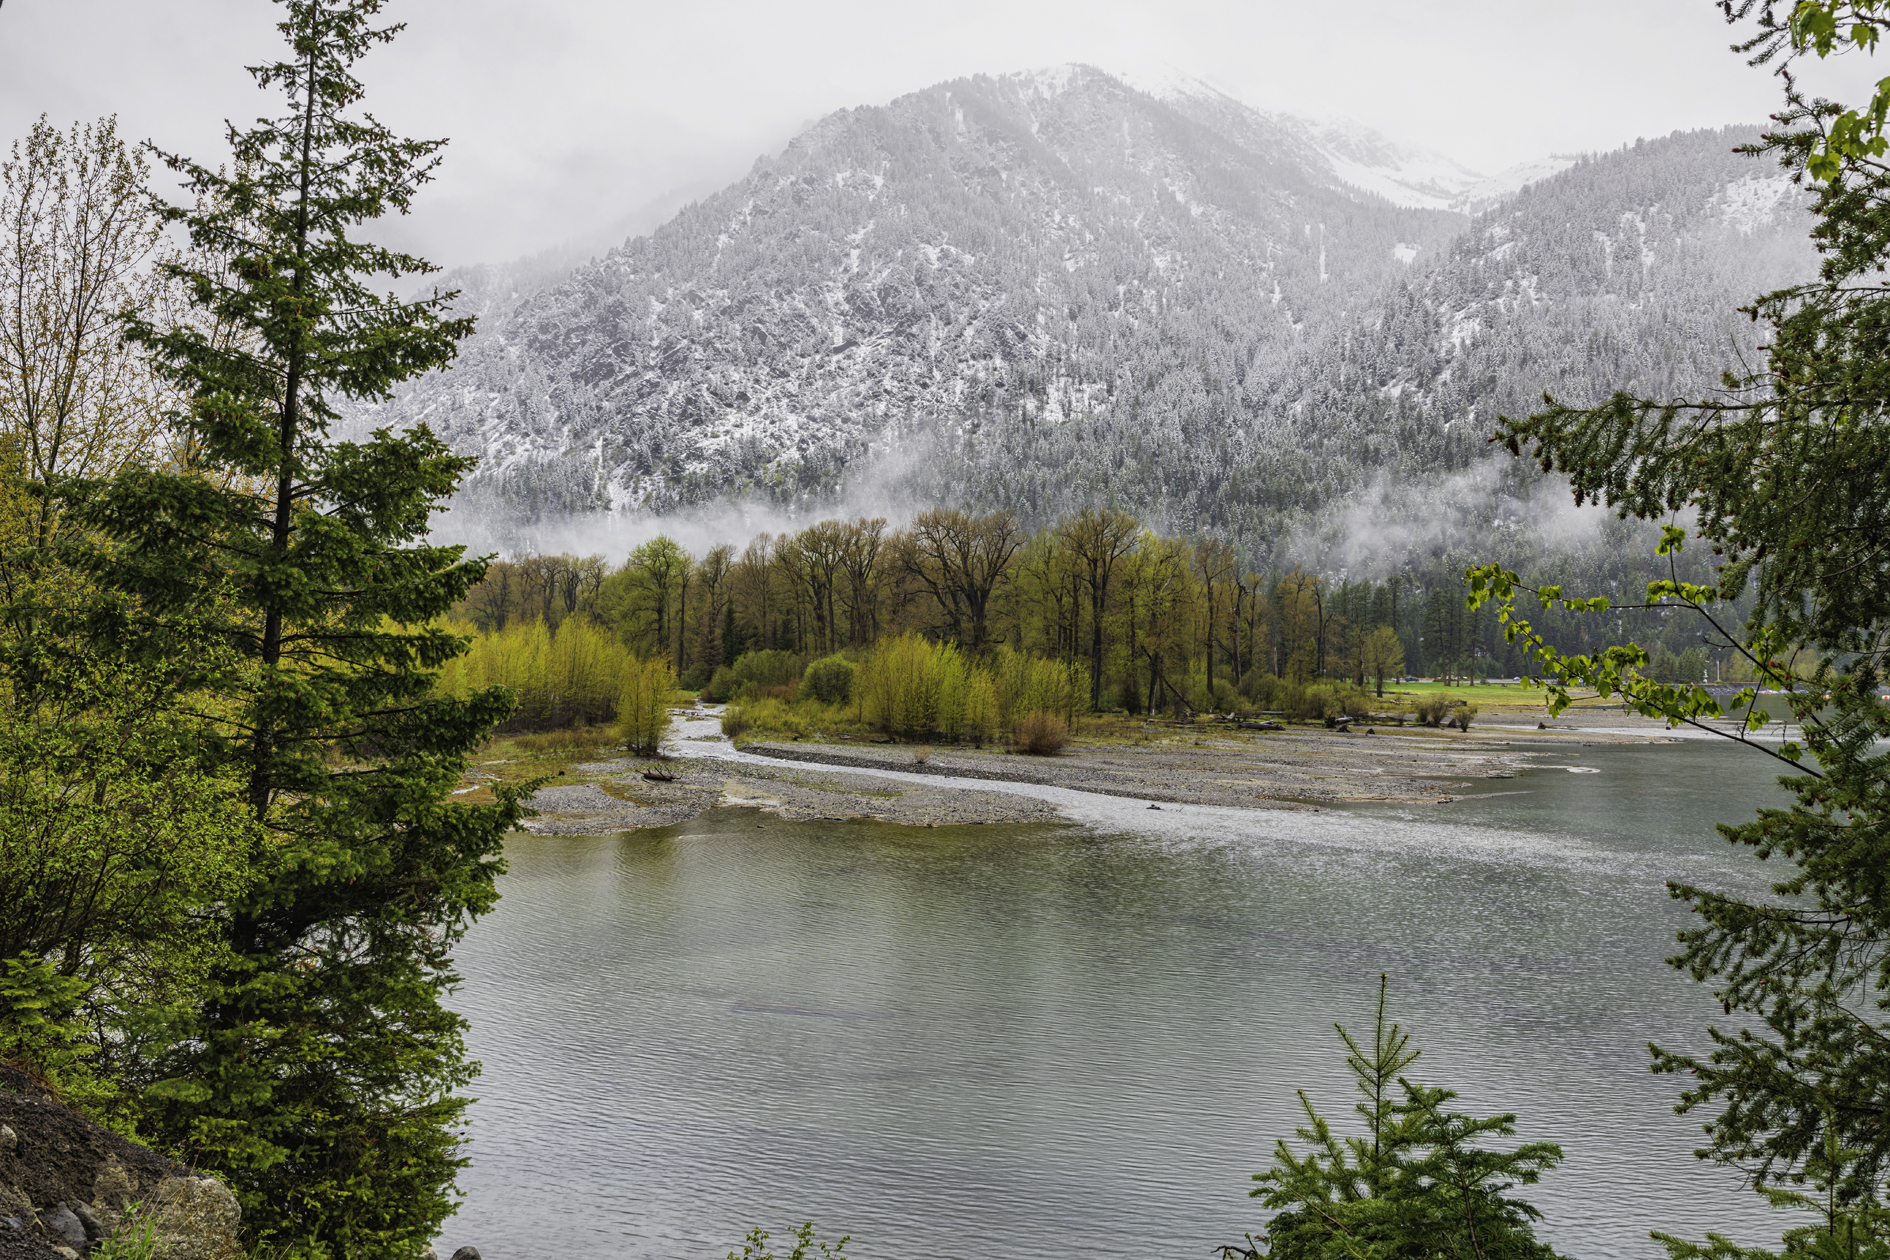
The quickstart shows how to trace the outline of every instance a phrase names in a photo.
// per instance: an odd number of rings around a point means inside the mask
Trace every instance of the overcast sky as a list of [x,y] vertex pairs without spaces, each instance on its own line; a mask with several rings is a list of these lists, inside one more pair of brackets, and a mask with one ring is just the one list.
[[[1079,61],[1149,73],[1169,70],[1200,76],[1253,105],[1319,116],[1345,115],[1486,173],[1546,153],[1602,149],[1676,129],[1759,121],[1779,104],[1778,81],[1726,50],[1731,39],[1712,0],[1356,0],[1342,6],[1295,0],[633,0],[390,0],[388,15],[409,25],[401,39],[362,65],[372,110],[406,135],[452,137],[444,172],[397,234],[444,264],[496,261],[649,223],[648,205],[727,184],[813,119],[840,107],[881,102],[947,78]],[[0,139],[20,136],[43,110],[57,123],[116,112],[126,133],[214,161],[222,154],[221,119],[246,120],[276,105],[253,88],[242,66],[277,54],[276,5],[263,0],[0,0]],[[1856,58],[1827,68],[1817,83],[1839,99],[1859,99],[1875,65]]]

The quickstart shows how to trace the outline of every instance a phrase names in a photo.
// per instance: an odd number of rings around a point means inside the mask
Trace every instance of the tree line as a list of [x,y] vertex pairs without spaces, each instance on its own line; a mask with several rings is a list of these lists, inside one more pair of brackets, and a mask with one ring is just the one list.
[[[425,261],[351,237],[361,224],[411,204],[441,145],[400,138],[361,111],[356,62],[399,30],[375,25],[382,0],[282,0],[286,52],[251,72],[286,98],[280,115],[232,132],[227,166],[151,151],[178,175],[190,204],[151,203],[139,160],[108,127],[34,130],[0,174],[0,919],[0,1063],[100,1119],[227,1179],[242,1203],[245,1243],[284,1260],[421,1255],[451,1209],[472,1064],[450,1008],[454,944],[496,901],[504,837],[523,812],[516,787],[479,806],[451,799],[473,752],[520,707],[509,685],[442,690],[442,675],[475,650],[454,615],[541,642],[571,675],[635,673],[630,742],[646,741],[671,676],[768,651],[793,658],[892,642],[912,663],[896,673],[862,665],[861,697],[889,730],[939,730],[937,693],[969,716],[1004,695],[955,665],[972,656],[1083,665],[1010,688],[1047,713],[1055,679],[1086,678],[1091,705],[1189,706],[1261,677],[1355,677],[1374,639],[1424,673],[1528,663],[1678,723],[1724,716],[1703,689],[1655,682],[1656,652],[1622,637],[1648,626],[1677,660],[1694,649],[1670,621],[1706,627],[1706,647],[1771,686],[1794,686],[1797,655],[1813,655],[1812,686],[1793,697],[1799,739],[1755,748],[1786,765],[1789,802],[1723,834],[1782,869],[1770,894],[1670,884],[1692,915],[1673,963],[1712,988],[1728,1022],[1699,1050],[1656,1048],[1652,1065],[1683,1080],[1682,1107],[1704,1116],[1710,1157],[1745,1167],[1773,1201],[1804,1210],[1784,1254],[1877,1257],[1890,1250],[1885,869],[1890,710],[1881,697],[1890,631],[1883,335],[1890,171],[1840,107],[1795,97],[1764,145],[1795,169],[1830,161],[1816,197],[1825,275],[1752,308],[1775,333],[1762,367],[1692,407],[1622,395],[1599,408],[1556,407],[1503,428],[1509,447],[1659,528],[1664,577],[1602,566],[1611,594],[1583,594],[1490,565],[1471,572],[1468,604],[1433,567],[1378,583],[1251,565],[1223,538],[1166,536],[1124,511],[1087,505],[1032,533],[1007,512],[928,511],[907,527],[839,519],[695,556],[659,537],[620,560],[525,556],[498,568],[428,540],[428,524],[473,465],[423,428],[338,440],[339,401],[386,402],[398,383],[446,365],[471,329],[442,292],[402,301],[369,280],[426,273]],[[1553,1147],[1489,1150],[1513,1122],[1448,1112],[1449,1096],[1400,1077],[1412,1053],[1381,1001],[1369,1048],[1345,1034],[1368,1132],[1341,1140],[1308,1107],[1305,1156],[1283,1146],[1258,1191],[1275,1215],[1247,1255],[1544,1256],[1529,1209],[1506,1195],[1554,1166]],[[1868,48],[1890,13],[1879,0],[1726,6],[1758,22],[1760,55],[1801,56],[1821,28]],[[1772,1257],[1715,1237],[1664,1241],[1673,1257]],[[808,672],[816,690],[856,685],[845,663]]]
[[[1256,570],[1222,537],[1165,535],[1121,510],[1092,506],[1031,532],[1007,509],[978,515],[954,508],[928,509],[900,528],[879,517],[823,520],[793,533],[759,533],[740,547],[722,542],[694,554],[668,535],[658,535],[620,557],[526,554],[495,562],[454,613],[481,631],[498,634],[535,621],[554,633],[573,618],[611,632],[633,653],[669,660],[683,686],[694,691],[749,651],[784,651],[807,657],[862,651],[888,636],[916,633],[979,656],[995,646],[1088,668],[1090,706],[1099,710],[1231,710],[1235,694],[1251,695],[1262,679],[1345,681],[1382,692],[1385,680],[1419,674],[1454,681],[1519,675],[1529,666],[1505,640],[1493,615],[1466,607],[1456,574],[1422,570],[1381,580],[1334,578],[1300,568]],[[1668,681],[1698,681],[1714,664],[1703,647],[1670,633],[1658,611],[1633,616],[1651,649],[1649,672]]]

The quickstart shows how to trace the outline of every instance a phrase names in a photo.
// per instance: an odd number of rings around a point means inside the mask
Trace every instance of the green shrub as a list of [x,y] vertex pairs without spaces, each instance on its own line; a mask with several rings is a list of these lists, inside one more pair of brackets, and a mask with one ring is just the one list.
[[[992,657],[1000,727],[1009,729],[1018,715],[1037,711],[1059,713],[1068,721],[1089,708],[1090,674],[1087,665],[1080,662],[1063,662],[1019,653],[1001,646]],[[1123,704],[1121,692],[1112,695],[1114,704]]]
[[[770,649],[745,653],[732,664],[718,667],[708,679],[702,690],[703,698],[714,703],[725,703],[746,694],[753,695],[769,689],[790,687],[798,683],[801,677],[800,659],[790,652]],[[785,694],[775,690],[774,695]]]
[[554,731],[517,736],[510,742],[518,749],[538,753],[568,752],[600,747],[619,741],[618,733],[610,726],[577,727]]
[[515,622],[499,633],[475,633],[469,653],[445,663],[436,687],[440,695],[463,696],[488,686],[506,686],[516,694],[519,708],[499,730],[506,732],[530,731],[608,722],[614,718],[621,679],[632,657],[620,639],[581,616],[567,617],[553,633],[543,621]]
[[1000,726],[1000,706],[997,686],[991,675],[981,670],[973,670],[967,675],[963,720],[962,736],[979,747],[995,738]]
[[722,733],[731,739],[737,739],[751,728],[752,724],[745,709],[740,706],[730,705],[723,712],[720,723]]
[[[851,1237],[842,1237],[835,1245],[816,1240],[814,1229],[810,1222],[793,1231],[794,1246],[791,1251],[786,1251],[778,1260],[823,1260],[848,1260],[843,1251]],[[733,1252],[728,1253],[728,1260],[777,1260],[774,1247],[769,1244],[770,1235],[757,1227],[746,1236],[740,1256]]]
[[[1002,646],[992,651],[989,669],[970,659],[953,643],[935,644],[916,633],[881,640],[853,676],[851,692],[858,720],[902,739],[915,740],[935,735],[982,745],[1011,730],[1016,715],[1035,712],[1058,713],[1067,725],[1077,711],[1088,709],[1089,673],[1086,666],[1027,656]],[[812,679],[817,664],[809,667],[809,687]]]
[[679,677],[677,683],[678,689],[688,692],[701,692],[713,675],[709,665],[702,663],[697,663],[688,667]]
[[[775,698],[762,697],[746,700],[730,708],[738,713],[737,723],[743,732],[759,734],[781,734],[804,738],[812,732],[814,727],[809,715]],[[734,738],[725,717],[724,730]]]
[[[1224,700],[1232,700],[1222,711],[1280,713],[1292,720],[1319,721],[1345,716],[1362,719],[1373,712],[1373,697],[1346,681],[1332,680],[1302,683],[1250,670],[1241,680],[1237,693],[1227,697],[1218,689],[1225,684],[1216,683],[1216,707]],[[1246,697],[1251,703],[1241,704],[1241,697]]]
[[1432,727],[1451,726],[1466,732],[1477,713],[1477,707],[1459,698],[1442,693],[1437,693],[1420,697],[1413,706],[1414,719],[1421,724]]
[[842,656],[834,655],[816,661],[809,665],[801,681],[802,690],[813,699],[824,704],[835,705],[844,703],[850,696],[856,668]]
[[896,737],[912,739],[928,735],[938,728],[941,673],[938,647],[915,633],[881,641],[856,678],[861,719]]
[[624,673],[618,708],[617,731],[632,755],[649,757],[657,755],[662,738],[670,726],[669,706],[675,686],[674,670],[666,659],[633,660]]
[[724,664],[715,670],[709,682],[702,691],[702,698],[713,703],[726,703],[733,698],[740,685],[739,681],[732,667]]
[[797,682],[801,678],[802,668],[800,658],[789,652],[776,648],[745,653],[735,661],[732,670],[738,688],[751,684],[757,686],[784,686]]

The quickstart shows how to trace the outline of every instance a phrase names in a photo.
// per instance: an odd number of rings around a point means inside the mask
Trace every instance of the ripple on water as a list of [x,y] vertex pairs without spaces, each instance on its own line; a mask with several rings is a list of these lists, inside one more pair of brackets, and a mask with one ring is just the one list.
[[[720,1257],[754,1224],[780,1231],[811,1217],[825,1233],[852,1232],[860,1257],[1200,1254],[1259,1225],[1246,1180],[1295,1122],[1293,1089],[1305,1085],[1335,1119],[1350,1105],[1329,1023],[1365,1020],[1377,972],[1393,975],[1395,1007],[1426,1051],[1418,1076],[1460,1089],[1473,1107],[1518,1111],[1525,1137],[1561,1140],[1570,1159],[1535,1195],[1558,1249],[1585,1257],[1658,1255],[1646,1229],[1755,1228],[1760,1217],[1726,1175],[1692,1161],[1694,1125],[1670,1115],[1673,1085],[1644,1071],[1648,1038],[1695,1043],[1712,1007],[1659,963],[1681,915],[1660,886],[1671,875],[1736,881],[1745,873],[1686,800],[1647,795],[1649,780],[1584,749],[1604,773],[1525,772],[1503,786],[1525,791],[1439,806],[1268,813],[1144,805],[1017,785],[1057,804],[1074,825],[911,830],[870,823],[786,823],[745,810],[719,811],[667,832],[598,838],[517,837],[501,905],[460,951],[472,1049],[483,1061],[465,1206],[447,1234],[497,1255]],[[1698,748],[1665,765],[1727,770]]]

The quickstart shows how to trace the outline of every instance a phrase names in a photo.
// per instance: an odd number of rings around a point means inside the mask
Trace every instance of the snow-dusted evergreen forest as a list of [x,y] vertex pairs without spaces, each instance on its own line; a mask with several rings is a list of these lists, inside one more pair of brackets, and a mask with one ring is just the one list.
[[1364,529],[1377,516],[1448,517],[1458,536],[1552,520],[1567,501],[1559,489],[1532,500],[1533,470],[1486,447],[1496,415],[1529,410],[1546,389],[1575,402],[1626,389],[1660,396],[1706,392],[1764,337],[1736,307],[1813,269],[1802,195],[1779,170],[1734,152],[1756,129],[1683,133],[1576,160],[1555,159],[1492,181],[1369,134],[1261,113],[1200,85],[1145,91],[1089,67],[959,81],[824,118],[739,182],[603,256],[567,271],[547,260],[453,275],[482,324],[456,364],[356,419],[364,425],[422,421],[482,461],[461,501],[483,519],[523,524],[568,514],[664,512],[735,496],[812,520],[844,504],[908,512],[929,504],[1012,511],[1037,524],[1088,504],[1115,503],[1167,528],[1219,532],[1259,565],[1311,548],[1358,562],[1360,546],[1445,546],[1434,533]]

